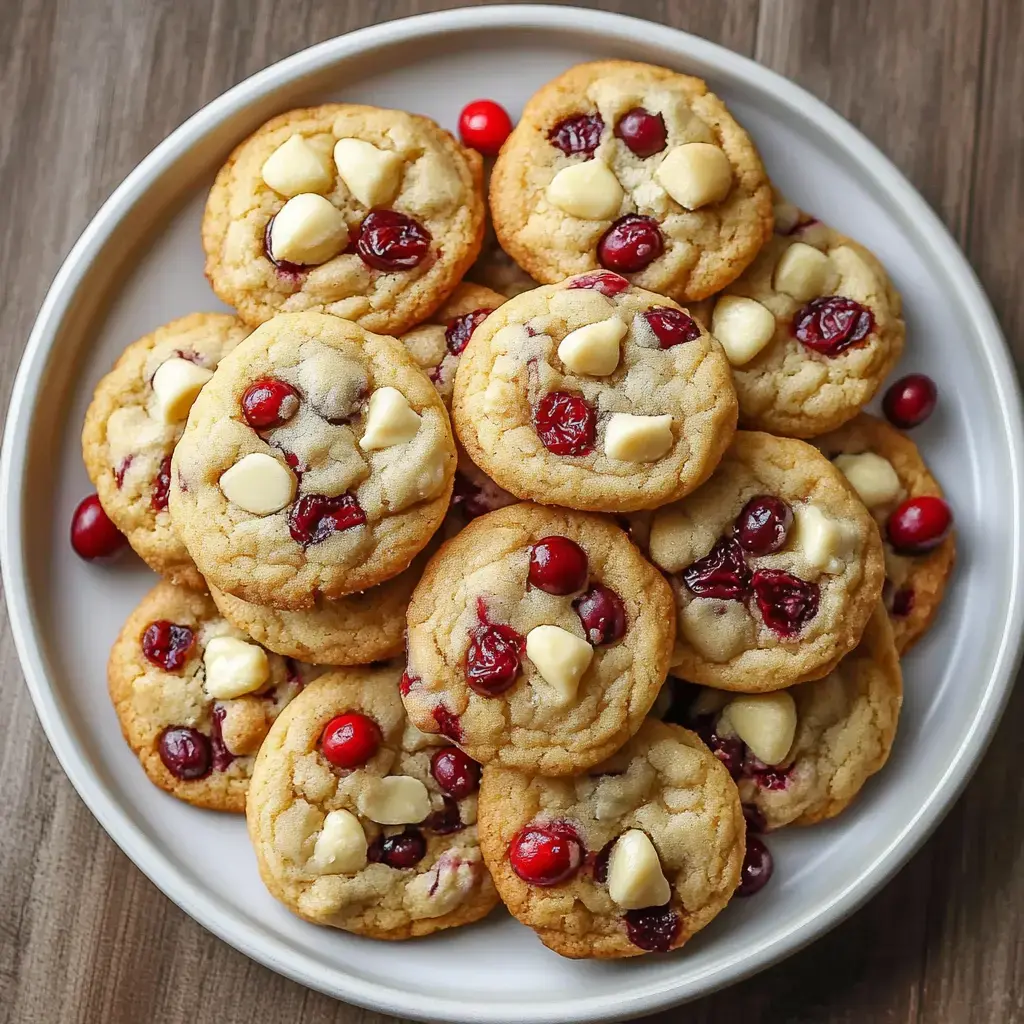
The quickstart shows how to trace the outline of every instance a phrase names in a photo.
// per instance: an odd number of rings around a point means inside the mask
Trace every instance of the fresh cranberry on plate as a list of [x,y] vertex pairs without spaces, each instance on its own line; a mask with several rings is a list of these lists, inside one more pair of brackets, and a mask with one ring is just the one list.
[[512,130],[513,126],[510,116],[501,105],[491,100],[479,99],[471,102],[464,107],[459,118],[459,133],[463,143],[486,156],[495,156]]
[[896,426],[902,429],[908,429],[919,425],[929,418],[935,408],[937,401],[937,387],[930,377],[919,373],[905,376],[893,383],[886,392],[883,401],[883,410],[887,418]]
[[73,549],[82,559],[89,560],[110,556],[125,546],[127,542],[126,538],[111,521],[102,507],[97,494],[91,494],[81,501],[74,511],[71,524],[70,537]]

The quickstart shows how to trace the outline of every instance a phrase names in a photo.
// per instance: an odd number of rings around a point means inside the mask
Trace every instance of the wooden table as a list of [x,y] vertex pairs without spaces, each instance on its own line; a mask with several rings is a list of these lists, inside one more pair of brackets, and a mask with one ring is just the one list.
[[[142,157],[192,112],[252,72],[305,46],[367,24],[459,3],[427,0],[4,0],[0,4],[0,175],[5,203],[0,258],[4,273],[0,395],[6,400],[29,328],[58,265],[101,202]],[[645,16],[720,42],[793,78],[844,114],[895,160],[949,225],[981,277],[1019,359],[1024,353],[1024,115],[1024,3],[1013,0],[609,0],[587,5]],[[5,723],[0,739],[3,791],[0,836],[0,1020],[16,1022],[210,1022],[382,1022],[386,1019],[305,990],[256,965],[207,933],[163,897],[107,838],[71,788],[45,741],[21,678],[6,619],[0,617],[0,687]],[[1017,690],[992,748],[968,790],[928,844],[868,906],[811,948],[751,981],[660,1018],[698,1022],[992,1022],[1024,1021],[1024,824],[1018,731],[1024,712],[1024,691]]]

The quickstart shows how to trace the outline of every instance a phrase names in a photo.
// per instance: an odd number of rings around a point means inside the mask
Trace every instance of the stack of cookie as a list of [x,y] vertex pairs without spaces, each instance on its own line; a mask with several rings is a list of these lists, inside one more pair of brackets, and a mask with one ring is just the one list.
[[[290,112],[264,125],[232,153],[211,190],[202,229],[210,283],[237,314],[191,314],[132,344],[96,390],[82,439],[99,502],[75,536],[114,525],[163,579],[128,620],[110,655],[109,688],[127,740],[155,784],[196,806],[245,813],[261,875],[271,893],[304,919],[379,938],[405,938],[476,921],[501,901],[549,947],[570,957],[620,957],[677,948],[739,895],[757,892],[773,869],[760,832],[837,815],[888,758],[902,701],[899,655],[932,623],[953,558],[950,512],[912,441],[863,409],[902,354],[900,297],[872,253],[775,196],[753,142],[701,80],[649,65],[610,61],[576,66],[535,94],[498,153],[488,190],[495,240],[479,262],[486,210],[482,158],[425,117],[341,103]],[[934,386],[920,375],[900,381],[885,400],[890,421],[913,427],[934,407]]]

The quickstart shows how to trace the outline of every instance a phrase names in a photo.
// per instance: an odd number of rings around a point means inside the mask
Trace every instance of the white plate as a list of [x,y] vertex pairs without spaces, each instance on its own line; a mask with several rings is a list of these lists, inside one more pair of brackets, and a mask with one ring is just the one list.
[[[792,952],[841,920],[895,872],[947,810],[983,752],[1011,685],[1021,634],[1021,418],[1015,375],[987,301],[966,262],[933,213],[886,159],[846,122],[800,89],[744,58],[686,34],[624,17],[573,9],[518,6],[452,11],[376,26],[303,51],[244,82],[191,118],[137,167],[92,221],[61,269],[39,315],[15,386],[5,439],[2,486],[4,580],[16,642],[39,717],[68,776],[106,830],[144,872],[191,916],[245,953],[302,983],[359,1004],[403,1016],[454,1021],[534,1022],[618,1019],[648,1012],[726,985]],[[848,813],[832,823],[771,838],[777,869],[771,885],[753,900],[738,900],[682,952],[615,963],[563,961],[500,911],[482,925],[395,947],[315,927],[290,916],[261,887],[241,820],[190,809],[152,788],[125,746],[106,696],[104,660],[120,624],[153,579],[141,566],[95,567],[77,560],[66,541],[71,510],[90,488],[79,452],[79,428],[93,386],[128,342],[175,316],[219,306],[204,281],[198,228],[205,191],[227,150],[269,116],[301,104],[335,98],[413,109],[452,127],[464,102],[485,94],[518,111],[532,90],[574,62],[610,55],[661,63],[706,77],[755,137],[775,181],[787,195],[876,250],[905,297],[909,344],[904,365],[932,374],[942,395],[939,413],[915,435],[951,497],[959,522],[959,567],[939,623],[906,663],[906,700],[898,740],[889,765]]]

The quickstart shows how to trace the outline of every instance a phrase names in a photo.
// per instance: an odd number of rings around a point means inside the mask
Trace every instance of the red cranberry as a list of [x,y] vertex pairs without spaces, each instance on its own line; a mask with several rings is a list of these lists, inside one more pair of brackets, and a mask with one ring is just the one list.
[[584,154],[590,158],[600,143],[604,127],[604,121],[600,114],[578,114],[564,119],[555,124],[548,134],[549,142],[567,155]]
[[[765,765],[750,754],[745,765],[745,773],[754,780],[759,788],[774,791],[784,790],[788,786],[792,767],[786,768],[780,768]],[[759,767],[753,768],[749,762],[755,762]]]
[[471,520],[487,513],[506,506],[517,501],[489,478],[485,478],[479,483],[456,471],[451,505],[459,507],[467,520]]
[[368,859],[372,862],[382,863],[394,869],[406,869],[414,867],[425,856],[427,849],[426,839],[417,828],[407,827],[402,833],[378,837],[367,851]]
[[211,749],[207,737],[194,728],[177,726],[165,729],[159,736],[157,744],[159,755],[164,765],[176,778],[187,781],[201,778],[209,774],[211,767]]
[[682,921],[667,903],[663,906],[628,911],[624,916],[628,938],[633,944],[646,951],[665,952],[671,949],[679,937]]
[[596,290],[607,297],[612,298],[631,287],[629,281],[617,274],[599,271],[578,276],[570,281],[567,286],[568,290],[581,289],[591,289]]
[[510,133],[513,127],[511,119],[503,107],[491,100],[482,99],[472,101],[463,108],[459,118],[459,134],[464,144],[487,156],[495,156]]
[[907,617],[912,613],[915,603],[915,594],[913,590],[909,588],[902,588],[894,593],[892,597],[891,610],[892,615],[899,618],[903,618]]
[[615,126],[614,134],[623,141],[634,154],[642,158],[648,157],[664,150],[667,143],[667,135],[665,123],[661,114],[654,114],[641,107],[636,107],[625,113]]
[[599,239],[597,247],[597,258],[601,265],[607,269],[624,273],[640,272],[661,255],[664,248],[663,239],[657,222],[651,218],[636,214],[628,214],[615,221]]
[[554,454],[562,456],[581,456],[589,454],[593,449],[596,433],[596,416],[592,407],[581,395],[558,391],[548,393],[541,398],[535,410],[535,428],[544,446]]
[[295,389],[286,382],[272,378],[265,378],[250,385],[244,393],[241,400],[242,413],[247,423],[256,430],[268,429],[280,426],[294,416],[299,406],[299,396]]
[[452,355],[457,356],[461,354],[470,340],[475,330],[493,310],[489,308],[480,308],[457,317],[449,321],[445,331],[445,339],[448,350]]
[[562,823],[550,823],[543,825],[538,824],[526,826],[514,837],[509,847],[509,859],[511,867],[518,876],[529,884],[547,887],[557,885],[568,880],[579,870],[584,858],[583,844],[573,829]]
[[795,314],[792,324],[792,334],[807,347],[828,356],[834,356],[864,339],[875,326],[872,311],[854,300],[838,296],[824,296],[812,300]]
[[369,267],[384,271],[394,271],[414,268],[426,257],[432,238],[428,230],[412,218],[393,210],[372,210],[365,218],[360,228],[356,246],[358,254]]
[[625,635],[627,627],[627,618],[624,604],[620,597],[611,589],[601,584],[596,584],[573,602],[573,606],[579,616],[588,640],[594,646],[608,645],[617,642]]
[[153,483],[153,489],[151,497],[151,507],[156,511],[166,510],[168,505],[168,496],[170,487],[171,465],[172,456],[168,454],[162,460]]
[[752,579],[752,585],[757,604],[765,624],[775,632],[784,637],[794,636],[817,614],[819,602],[819,589],[817,584],[805,581],[781,570],[762,569],[755,572]]
[[457,747],[448,747],[437,751],[431,759],[431,773],[443,791],[456,799],[462,799],[477,790],[480,778],[481,766]]
[[346,713],[335,717],[328,722],[321,735],[321,750],[328,761],[336,767],[350,769],[361,766],[373,757],[379,748],[382,739],[379,727],[373,720],[359,713]]
[[521,658],[525,648],[525,639],[509,626],[501,624],[485,624],[473,634],[466,658],[465,674],[468,685],[483,697],[496,697],[513,685],[519,673]]
[[152,663],[168,672],[177,671],[183,667],[194,644],[195,635],[192,629],[186,626],[175,624],[167,620],[157,620],[148,625],[142,635],[141,644],[144,655]]
[[768,848],[763,841],[753,835],[748,834],[746,840],[746,850],[741,872],[741,879],[734,895],[739,896],[751,896],[760,891],[767,883],[771,877],[773,870],[773,858]]
[[445,795],[443,799],[444,804],[443,809],[431,813],[422,824],[426,829],[440,835],[452,834],[463,829],[466,825],[461,819],[458,805],[452,797]]
[[536,588],[553,595],[564,596],[577,592],[586,586],[588,579],[588,557],[580,546],[570,539],[562,536],[544,537],[531,547],[528,580]]
[[432,716],[441,734],[456,742],[462,741],[463,736],[463,730],[458,716],[443,705],[437,705],[432,712]]
[[273,216],[268,222],[265,228],[263,242],[263,248],[264,254],[273,265],[280,276],[289,280],[294,284],[298,284],[308,268],[302,265],[288,261],[275,259],[272,253],[271,241],[272,227],[275,219]]
[[114,477],[117,488],[120,489],[123,487],[124,478],[133,461],[133,455],[129,454],[119,464],[114,470]]
[[686,342],[694,341],[700,337],[700,328],[694,320],[684,312],[668,307],[655,307],[643,313],[643,318],[651,328],[658,340],[660,349],[666,350]]
[[752,555],[766,555],[780,550],[785,544],[793,519],[792,509],[784,500],[771,495],[759,495],[749,500],[742,509],[735,523],[735,536],[740,546]]
[[226,745],[223,739],[222,727],[226,714],[224,707],[216,703],[213,708],[210,742],[213,770],[222,772],[227,770],[233,762],[235,758]]
[[287,516],[290,533],[294,540],[305,547],[322,542],[335,533],[360,526],[366,522],[366,516],[355,497],[347,494],[334,497],[313,494],[302,496],[292,507]]
[[407,671],[403,673],[400,682],[400,693],[403,697],[408,694],[416,683],[420,681],[417,677],[410,675]]
[[890,515],[886,527],[888,540],[900,554],[921,554],[933,550],[949,535],[953,524],[953,518],[949,506],[942,498],[935,496],[922,496],[906,500]]
[[70,538],[73,549],[82,558],[88,560],[109,556],[121,549],[128,541],[107,516],[96,494],[91,494],[81,501],[74,511],[70,531]]
[[618,837],[611,839],[597,854],[588,854],[588,861],[591,861],[591,866],[593,878],[596,883],[603,884],[607,881],[608,865],[610,858],[611,852]]
[[746,562],[743,550],[735,538],[723,537],[717,542],[708,555],[696,561],[682,571],[681,576],[688,589],[697,596],[729,600],[744,600],[750,592],[751,572]]
[[909,429],[919,425],[929,418],[935,408],[937,400],[937,389],[933,379],[923,374],[910,374],[894,382],[886,392],[883,401],[883,410],[888,419],[896,426],[902,429]]

